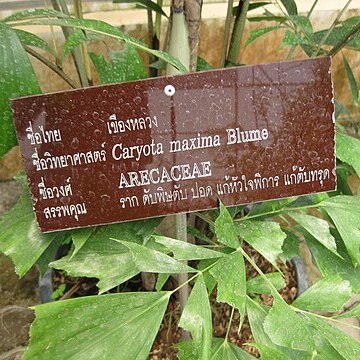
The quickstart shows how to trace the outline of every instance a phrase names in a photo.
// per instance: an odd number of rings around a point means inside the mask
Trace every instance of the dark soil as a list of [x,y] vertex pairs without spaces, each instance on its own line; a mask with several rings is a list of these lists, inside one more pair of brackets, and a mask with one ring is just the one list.
[[[177,359],[177,351],[174,345],[182,340],[182,329],[177,326],[180,318],[180,307],[178,299],[175,295],[170,301],[166,313],[153,346],[148,358],[150,360],[173,360]],[[62,299],[97,294],[97,290],[96,285],[97,279],[81,278],[75,278],[66,276],[60,271],[54,271],[54,288],[58,287],[62,284],[66,284],[66,288],[64,293],[60,298]],[[216,337],[225,337],[231,312],[231,307],[224,303],[218,303],[216,300],[216,288],[210,297],[213,319],[213,335]],[[240,321],[239,313],[235,311],[229,334],[229,341],[239,346],[253,355],[259,357],[258,351],[253,347],[244,344],[254,342],[248,322],[246,318],[239,334],[238,333],[238,328]],[[291,303],[296,297],[296,288],[295,271],[292,263],[283,264],[279,261],[278,265],[284,274],[285,277],[286,287],[279,292],[287,303]],[[145,291],[142,284],[140,275],[113,289],[109,292]],[[258,253],[250,247],[244,248],[264,273],[272,272],[276,271],[274,267]],[[259,300],[262,304],[272,305],[272,297],[269,295],[260,295]],[[175,278],[170,278],[163,288],[167,290],[174,289],[177,285]],[[246,263],[247,275],[247,279],[257,276],[257,272],[252,268],[250,264]]]

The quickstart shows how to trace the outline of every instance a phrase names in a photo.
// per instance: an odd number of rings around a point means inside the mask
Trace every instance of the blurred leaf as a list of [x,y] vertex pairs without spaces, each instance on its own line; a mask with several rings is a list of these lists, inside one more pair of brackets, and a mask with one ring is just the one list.
[[360,199],[356,196],[351,196],[339,195],[326,200],[319,204],[328,214],[331,218],[340,234],[344,242],[350,257],[355,266],[359,264],[360,260]]
[[171,274],[167,273],[159,273],[157,277],[156,285],[155,287],[156,291],[161,291],[161,290],[169,278]]
[[212,70],[215,68],[204,59],[200,57],[198,57],[197,60],[197,71],[201,71]]
[[210,305],[208,295],[203,277],[202,275],[199,275],[191,292],[181,316],[179,326],[190,332],[197,348],[198,348],[198,360],[208,360],[211,354],[212,336],[212,318]]
[[245,46],[247,46],[253,42],[260,37],[272,31],[280,29],[280,26],[268,26],[270,27],[266,27],[257,29],[250,31],[250,35],[248,39],[246,41]]
[[69,16],[62,12],[51,9],[28,9],[30,10],[26,10],[18,12],[17,12],[7,17],[2,21],[7,22],[11,22],[19,20],[26,20],[29,18],[44,18],[51,17],[68,18]]
[[349,84],[353,101],[354,106],[358,106],[359,104],[359,99],[358,94],[359,96],[359,91],[357,83],[354,75],[350,65],[348,61],[344,55],[343,56],[343,60],[344,66]]
[[13,123],[12,114],[9,99],[27,95],[37,94],[42,93],[28,57],[15,31],[6,24],[0,21],[0,82],[1,86],[0,107],[1,120],[0,123],[0,158],[10,150],[14,146],[17,144],[17,140]]
[[216,258],[224,256],[223,253],[211,250],[204,247],[166,237],[154,235],[153,237],[157,243],[159,243],[171,250],[174,255],[174,258],[180,260],[196,260]]
[[289,261],[300,254],[300,248],[299,250],[300,243],[298,238],[295,234],[291,233],[287,233],[287,237],[284,241],[282,248],[282,252],[279,256],[279,257],[284,264],[287,261]]
[[[287,356],[287,360],[310,360],[312,355],[312,354],[308,352],[300,351],[285,347],[279,346],[272,342],[269,337],[264,330],[264,323],[269,311],[268,309],[248,297],[247,304],[247,312],[249,321],[251,328],[252,333],[255,340],[255,345],[266,345],[275,350]],[[284,325],[289,324],[287,321]],[[273,358],[275,359],[270,360],[277,360],[277,358]]]
[[263,276],[260,276],[255,277],[247,281],[246,285],[248,294],[249,293],[264,294],[270,294],[272,293],[272,289],[268,283],[268,281],[270,281],[270,282],[278,291],[286,286],[285,281],[283,277],[280,273],[276,272],[272,272],[274,273],[266,273],[264,276],[266,277],[267,281],[265,280]]
[[110,50],[109,55],[111,59],[111,63],[108,63],[102,55],[97,55],[93,53],[90,53],[90,57],[94,64],[102,84],[122,82],[147,78],[147,75],[142,60],[135,47],[131,45],[127,45],[123,50],[119,51]]
[[270,217],[269,216],[269,215],[274,216],[282,212],[285,207],[290,203],[297,199],[297,197],[289,197],[289,198],[278,200],[265,201],[260,203],[254,204],[254,205],[251,209],[248,215],[250,217],[256,215],[259,220]]
[[[240,348],[228,342],[222,338],[212,338],[212,356],[208,359],[215,360],[255,360],[256,358]],[[175,345],[179,350],[178,354],[179,360],[199,360],[198,348],[193,340],[185,340]]]
[[117,240],[113,239],[128,248],[133,256],[134,261],[139,270],[143,272],[170,273],[178,273],[195,272],[195,270],[179,261],[178,261],[171,257],[160,252],[135,243],[130,241]]
[[213,354],[210,360],[255,360],[256,358],[240,348],[229,342],[223,339],[219,339],[215,338],[213,341]]
[[49,46],[47,42],[38,36],[32,33],[19,29],[13,29],[18,37],[20,41],[23,45],[26,45],[36,47],[46,51],[47,52],[51,54],[55,57],[57,57],[57,55],[55,51]]
[[217,302],[225,302],[238,309],[241,315],[241,322],[244,320],[246,307],[246,275],[245,262],[243,256],[240,252],[236,251],[222,258],[217,261],[216,265],[209,270],[212,276],[214,277],[218,284],[217,291]]
[[291,360],[289,357],[279,350],[275,348],[268,345],[254,343],[253,346],[255,346],[260,352],[261,356],[261,360]]
[[356,360],[360,359],[360,343],[347,334],[315,316],[316,315],[306,314],[306,317],[309,318],[311,325],[315,327],[323,337],[327,339],[330,344],[337,350],[337,352],[347,360]]
[[166,17],[168,16],[166,14],[158,4],[150,0],[113,0],[113,3],[133,3],[142,4],[146,9],[151,10]]
[[[346,22],[343,22],[342,25],[338,26],[333,29],[328,37],[324,43],[324,45],[336,46],[339,43],[349,34],[350,34],[353,28],[350,22],[346,26]],[[346,43],[345,48],[350,48],[356,50],[360,50],[360,34],[357,34],[350,42]],[[328,28],[314,33],[314,39],[316,43],[320,43],[323,38],[328,31]],[[359,21],[360,17],[354,17],[355,21]],[[346,19],[349,20],[351,19]]]
[[75,248],[72,254],[71,253],[71,257],[75,256],[81,248],[90,237],[97,229],[96,227],[86,227],[88,228],[84,228],[73,230],[71,231],[71,235]]
[[187,229],[187,233],[198,239],[208,243],[212,243],[212,241],[209,237],[204,234],[204,232],[194,227],[190,226],[188,226]]
[[95,40],[99,40],[100,38],[97,34],[91,33],[91,32],[87,34],[83,31],[78,29],[75,29],[66,39],[66,40],[62,48],[61,61],[62,62],[69,53],[75,48],[81,44],[90,41]]
[[187,70],[181,62],[176,58],[163,51],[151,49],[139,40],[127,35],[115,27],[105,22],[99,20],[71,18],[62,18],[64,19],[54,18],[32,19],[22,24],[23,25],[47,25],[71,27],[77,29],[81,29],[85,31],[90,31],[102,35],[111,37],[121,41],[125,41],[127,45],[132,45],[139,49],[151,54],[167,62],[172,65],[182,73],[186,73]]
[[313,39],[313,36],[314,34],[312,25],[308,17],[306,16],[299,16],[295,15],[291,16],[291,19],[300,30],[305,33],[308,39],[309,40]]
[[[250,3],[248,8],[248,12],[264,6],[265,6],[272,3],[270,2],[258,2],[254,3]],[[238,10],[238,6],[234,6],[232,10],[232,15],[235,17]]]
[[354,292],[360,293],[360,267],[354,268],[350,259],[345,250],[341,249],[339,242],[337,244],[338,252],[342,255],[343,259],[341,259],[328,250],[309,234],[304,234],[306,239],[307,244],[311,252],[313,259],[321,273],[325,277],[330,277],[334,275],[338,275],[344,280],[348,280],[350,283]]
[[345,318],[360,317],[360,303],[358,303],[349,310],[335,317],[338,319],[339,318]]
[[306,45],[310,45],[310,42],[304,37],[297,33],[287,30],[285,33],[284,39],[283,39],[282,43],[282,47],[289,46]]
[[236,227],[232,218],[229,212],[226,208],[222,202],[220,202],[220,214],[217,218],[215,222],[215,231],[218,241],[232,248],[237,248],[240,246],[240,242],[238,240],[238,236]]
[[289,212],[288,215],[292,218],[314,237],[322,244],[336,255],[339,256],[336,249],[336,245],[334,237],[331,234],[329,228],[329,223],[326,221],[317,217],[297,212]]
[[275,222],[269,221],[258,221],[247,220],[236,222],[237,231],[239,236],[240,236],[256,250],[266,258],[270,262],[275,266],[276,266],[275,260],[282,251],[282,246],[286,235],[281,229],[279,224]]
[[360,176],[360,157],[357,155],[360,154],[360,140],[351,136],[345,134],[338,131],[336,133],[336,156],[342,161],[350,165],[355,169],[356,173]]
[[[31,328],[30,335],[30,343],[24,356],[24,360],[29,359],[46,360],[50,359],[54,360],[73,359],[82,360],[101,359],[145,359],[154,341],[166,309],[171,293],[165,292],[147,292],[145,293],[121,293],[97,296],[89,296],[68,300],[54,302],[34,307],[36,318]],[[121,353],[115,351],[120,345]]]
[[[203,271],[203,277],[209,294],[211,294],[213,291],[216,285],[216,281],[209,271],[205,271],[204,273]],[[201,260],[198,265],[197,268],[199,270],[203,270],[207,268],[211,265],[217,261],[217,259],[207,259],[205,260]]]
[[265,16],[250,17],[249,16],[247,20],[251,22],[269,21],[273,21],[281,23],[280,24],[288,20],[287,19],[285,16],[279,16],[267,15],[263,15]]
[[117,242],[109,239],[115,237],[141,244],[147,236],[151,235],[161,220],[156,218],[155,219],[127,222],[97,227],[97,231],[89,237],[80,249],[74,256],[68,255],[50,264],[54,268],[64,270],[72,276],[95,277],[99,279],[98,286],[100,294],[122,283],[136,275],[140,272],[128,248]]
[[298,11],[297,10],[297,6],[295,1],[293,0],[280,0],[289,15],[297,15]]
[[23,193],[17,204],[8,212],[3,216],[0,222],[0,251],[11,258],[15,265],[15,270],[18,275],[22,276],[26,274],[53,241],[59,244],[65,238],[65,232],[58,232],[47,234],[42,234],[38,227],[33,210],[29,192],[24,184]]
[[346,280],[342,280],[339,275],[335,275],[335,276],[324,278],[318,281],[298,297],[294,300],[293,305],[301,309],[312,311],[337,312],[350,300],[352,293],[350,283]]
[[298,314],[288,305],[283,300],[276,296],[273,304],[264,322],[264,330],[269,337],[275,344],[297,350],[306,351],[311,351],[315,350],[314,339],[306,321],[302,316]]

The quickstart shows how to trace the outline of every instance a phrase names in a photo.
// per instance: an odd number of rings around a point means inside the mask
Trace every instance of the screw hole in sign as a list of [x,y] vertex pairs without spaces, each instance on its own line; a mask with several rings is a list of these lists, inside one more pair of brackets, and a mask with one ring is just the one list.
[[175,90],[176,91],[174,86],[172,85],[167,85],[166,87],[165,85],[164,92],[167,96],[173,96],[175,94]]

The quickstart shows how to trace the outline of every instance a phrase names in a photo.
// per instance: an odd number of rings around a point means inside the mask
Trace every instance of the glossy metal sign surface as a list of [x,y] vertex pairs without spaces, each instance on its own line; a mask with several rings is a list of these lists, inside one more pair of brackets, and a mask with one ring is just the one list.
[[314,59],[225,69],[172,77],[165,77],[29,97],[12,100],[14,119],[39,225],[44,232],[215,208],[220,198],[227,206],[331,190],[336,188],[334,147],[333,96],[329,58]]

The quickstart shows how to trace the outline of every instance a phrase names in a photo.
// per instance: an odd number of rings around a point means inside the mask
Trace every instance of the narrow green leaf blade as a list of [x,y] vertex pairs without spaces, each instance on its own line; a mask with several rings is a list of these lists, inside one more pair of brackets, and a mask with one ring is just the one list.
[[0,112],[1,116],[0,127],[0,158],[17,144],[17,140],[13,123],[9,99],[22,96],[42,93],[28,57],[15,31],[5,23],[0,21],[0,54],[0,90],[1,94],[0,99]]
[[133,256],[134,261],[140,271],[146,272],[167,273],[178,273],[195,272],[194,269],[171,257],[160,252],[132,242],[119,240],[114,239],[123,245],[128,248],[131,252]]
[[337,252],[335,240],[333,236],[331,235],[328,222],[322,219],[316,217],[301,213],[295,212],[290,212],[287,214],[297,222],[307,231],[322,244],[328,249],[335,254],[339,256]]
[[29,192],[24,186],[23,194],[17,204],[8,212],[3,216],[0,222],[0,251],[11,258],[15,265],[16,272],[19,276],[23,276],[33,266],[50,244],[54,241],[61,241],[64,237],[65,232],[59,232],[47,234],[42,234],[38,227],[33,210]]
[[25,20],[29,18],[44,18],[53,17],[66,18],[70,16],[62,12],[51,9],[29,9],[23,11],[17,12],[9,16],[4,19],[4,22],[11,22],[21,20]]
[[167,15],[166,14],[158,4],[150,0],[113,0],[113,3],[135,3],[143,5],[146,9],[151,10],[163,16],[167,17]]
[[339,195],[324,201],[320,204],[326,211],[333,221],[343,240],[354,265],[357,266],[360,262],[360,204],[359,197],[355,196],[345,196]]
[[278,297],[275,297],[273,305],[266,318],[264,324],[264,330],[269,337],[275,344],[296,350],[305,351],[311,351],[315,350],[315,343],[311,332],[306,321],[301,315],[299,315],[286,304],[283,300]]
[[87,227],[89,228],[84,228],[80,229],[72,230],[71,235],[73,243],[75,247],[75,248],[71,256],[72,257],[76,255],[85,243],[96,230],[96,227]]
[[153,237],[157,243],[159,243],[163,245],[173,252],[175,258],[179,260],[197,260],[217,258],[224,256],[224,254],[220,252],[215,251],[196,245],[182,241],[177,240],[167,237],[154,235]]
[[360,317],[360,303],[359,303],[353,307],[349,310],[344,313],[337,316],[336,318],[345,318]]
[[35,19],[24,23],[21,25],[47,25],[71,27],[77,29],[82,29],[86,31],[91,31],[97,34],[108,36],[119,40],[124,41],[128,44],[132,45],[139,49],[151,54],[165,61],[173,66],[182,73],[186,73],[187,71],[186,67],[176,58],[163,51],[158,50],[154,50],[148,47],[142,42],[132,37],[127,35],[115,27],[105,22],[99,20],[71,18],[57,18]]
[[191,333],[196,345],[199,349],[199,360],[210,360],[212,340],[212,318],[210,305],[208,295],[203,277],[200,275],[197,279],[186,304],[180,319],[179,326],[180,326]]
[[240,242],[238,240],[238,236],[236,227],[232,218],[230,214],[222,202],[220,202],[220,214],[215,222],[215,232],[218,238],[219,242],[220,242],[232,248],[237,248],[240,246]]
[[218,284],[217,301],[221,302],[225,302],[232,306],[236,307],[239,311],[241,315],[241,321],[244,320],[246,305],[246,275],[245,262],[242,254],[236,251],[218,260],[215,266],[210,269],[210,272],[216,280]]
[[252,246],[260,253],[270,262],[276,265],[275,261],[277,257],[282,251],[282,246],[286,235],[281,229],[279,224],[275,222],[267,221],[258,221],[246,220],[236,222],[237,230],[239,236],[240,236],[248,243]]
[[23,45],[26,45],[36,47],[46,51],[56,57],[56,52],[49,46],[47,42],[38,36],[32,33],[19,29],[14,29],[14,30],[20,41]]
[[337,312],[350,300],[352,292],[351,291],[351,287],[349,282],[341,279],[338,275],[321,279],[313,285],[296,299],[295,300],[292,305],[304,310],[314,311]]
[[[248,280],[246,285],[248,294],[249,293],[264,294],[270,294],[272,293],[272,289],[268,283],[264,278],[263,276],[258,276],[249,280]],[[274,273],[268,273],[264,275],[267,280],[270,281],[273,286],[278,290],[279,290],[285,287],[285,281],[283,277],[280,273],[276,272],[272,272]]]
[[81,44],[87,42],[94,40],[99,40],[100,38],[97,34],[91,33],[86,34],[83,30],[75,29],[66,39],[66,40],[62,48],[61,61],[62,62],[69,53],[75,48]]
[[297,15],[298,13],[296,2],[293,0],[280,0],[289,15]]
[[360,359],[360,343],[347,334],[315,316],[316,315],[307,314],[306,317],[308,317],[312,326],[314,326],[324,338],[326,338],[331,345],[337,350],[337,352],[347,360],[356,360]]
[[245,46],[247,46],[253,42],[257,39],[266,34],[272,31],[277,30],[281,27],[279,26],[268,26],[270,27],[265,27],[254,30],[251,31],[250,34],[249,38],[246,41]]
[[36,318],[31,328],[31,337],[29,346],[24,356],[24,360],[31,359],[46,360],[50,359],[54,360],[73,359],[81,360],[102,359],[146,359],[156,335],[166,309],[171,293],[160,292],[148,293],[122,293],[106,295],[84,297],[63,301],[58,301],[34,307]]
[[50,264],[54,268],[64,270],[72,276],[94,277],[99,279],[98,286],[100,293],[104,292],[122,283],[136,275],[140,272],[129,250],[120,243],[109,239],[115,237],[141,244],[145,238],[152,234],[162,219],[154,219],[128,222],[103,226],[99,227],[86,241],[76,254],[72,256],[68,255]]
[[313,258],[322,275],[325,277],[329,277],[338,274],[343,280],[347,280],[349,281],[354,292],[360,293],[360,267],[354,268],[352,264],[351,260],[344,249],[339,249],[339,243],[338,246],[338,252],[342,255],[343,259],[341,259],[328,250],[309,234],[305,234],[305,237]]
[[343,61],[345,70],[349,84],[351,93],[352,94],[353,102],[354,105],[357,106],[359,105],[359,100],[358,95],[359,91],[358,87],[354,74],[348,61],[346,57],[343,54]]
[[360,176],[360,156],[357,155],[360,154],[360,140],[356,138],[337,131],[336,136],[336,156],[342,161],[350,165],[355,169],[356,173]]

